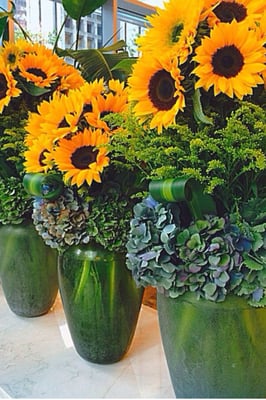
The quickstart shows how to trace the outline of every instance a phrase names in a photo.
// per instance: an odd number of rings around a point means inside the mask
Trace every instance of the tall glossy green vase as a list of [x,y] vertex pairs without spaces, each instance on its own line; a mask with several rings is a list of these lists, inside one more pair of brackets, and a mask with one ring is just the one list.
[[102,246],[95,244],[72,246],[59,257],[59,287],[66,318],[75,349],[80,356],[90,362],[101,364],[108,364],[117,362],[125,355],[131,344],[135,332],[143,295],[143,288],[137,288],[130,272],[126,267],[124,255],[106,250]]
[[16,225],[4,225],[0,227],[0,274],[3,292],[9,307],[15,314],[25,317],[36,317],[47,313],[51,308],[54,303],[58,290],[57,259],[57,255],[56,251],[45,245],[42,239],[36,231],[31,221]]
[[216,303],[202,299],[198,301],[192,292],[175,299],[168,298],[158,292],[157,302],[160,330],[165,354],[174,390],[177,398],[266,398],[266,308],[256,308],[248,306],[244,299],[236,296],[229,296],[224,303]]

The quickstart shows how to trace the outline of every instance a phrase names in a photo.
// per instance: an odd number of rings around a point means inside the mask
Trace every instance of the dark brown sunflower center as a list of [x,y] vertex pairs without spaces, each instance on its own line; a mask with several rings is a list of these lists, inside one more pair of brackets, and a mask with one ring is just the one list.
[[45,154],[43,154],[49,150],[45,149],[40,153],[39,160],[39,165],[41,166],[45,166],[46,164],[44,162],[45,158]]
[[83,113],[92,112],[92,106],[89,102],[88,104],[85,104],[83,108]]
[[172,43],[176,43],[178,42],[182,31],[184,26],[183,25],[181,22],[180,24],[176,25],[173,29],[172,31],[171,38]]
[[98,150],[91,146],[84,146],[77,148],[72,154],[71,158],[71,162],[74,167],[78,169],[87,169],[90,164],[96,161],[97,158]]
[[0,74],[0,99],[4,99],[2,98],[6,97],[7,87],[7,83],[6,78],[4,74]]
[[244,58],[238,48],[233,45],[229,45],[231,46],[226,46],[217,50],[212,59],[213,72],[218,75],[223,77],[230,78],[236,76],[241,70],[244,64]]
[[7,58],[9,63],[14,64],[16,60],[16,55],[13,53],[9,53]]
[[112,113],[112,111],[104,111],[100,113],[100,117],[101,119],[108,115]]
[[47,76],[44,71],[40,70],[42,69],[34,68],[29,68],[28,67],[27,72],[38,77],[40,77],[44,79],[48,78],[47,77]]
[[69,127],[69,125],[66,120],[65,117],[60,121],[59,125],[58,123],[58,128],[62,128]]
[[214,10],[215,15],[219,18],[221,22],[229,23],[233,21],[234,19],[238,22],[239,22],[245,19],[247,15],[247,10],[244,5],[236,2],[230,3],[232,2],[222,1]]
[[175,80],[171,77],[170,73],[164,70],[160,70],[155,73],[151,78],[149,83],[148,92],[149,97],[154,106],[159,110],[170,110],[176,102],[176,98],[174,97],[175,89]]

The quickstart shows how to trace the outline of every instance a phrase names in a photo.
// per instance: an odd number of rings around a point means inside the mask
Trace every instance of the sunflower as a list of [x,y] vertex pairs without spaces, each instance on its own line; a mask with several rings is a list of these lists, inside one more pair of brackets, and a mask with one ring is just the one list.
[[266,43],[266,10],[265,10],[261,17],[261,18],[259,22],[256,27],[256,33],[258,37],[259,41],[261,39],[263,42],[265,47]]
[[[263,41],[264,47],[266,44],[266,9],[262,15],[259,25],[256,30],[259,41],[260,39]],[[266,65],[265,68],[263,72],[262,71],[262,75],[264,82],[264,87],[266,90]]]
[[78,125],[83,109],[83,101],[79,91],[74,89],[69,91],[67,95],[61,95],[55,91],[50,101],[43,101],[38,107],[38,113],[32,113],[29,115],[28,122],[25,128],[29,135],[25,138],[25,142],[28,146],[33,139],[41,134],[47,134],[54,141],[78,130]]
[[184,90],[181,84],[182,77],[179,68],[174,65],[173,60],[168,57],[161,59],[145,55],[136,62],[133,67],[133,74],[128,78],[129,88],[129,99],[135,103],[133,110],[135,114],[142,123],[151,118],[150,125],[151,128],[157,128],[160,133],[163,127],[166,127],[175,122],[175,117],[178,112],[183,110],[185,106]]
[[4,61],[0,56],[0,112],[1,114],[4,108],[4,107],[8,105],[13,97],[17,97],[20,95],[21,91],[20,89],[16,87],[17,83],[17,82],[14,78],[8,66],[5,66]]
[[137,43],[141,52],[148,52],[153,54],[162,50],[178,57],[180,64],[184,63],[189,55],[192,51],[192,46],[194,42],[197,31],[197,28],[200,21],[204,6],[204,0],[189,0],[189,8],[186,1],[171,0],[165,4],[165,8],[162,9],[158,8],[156,13],[146,17],[151,26],[144,32],[144,34],[136,39],[136,43]]
[[8,65],[12,71],[13,70],[17,67],[17,65],[19,60],[21,56],[21,49],[14,43],[5,41],[2,46],[1,49],[0,53],[4,61],[5,65]]
[[99,129],[94,130],[85,128],[84,131],[80,131],[69,139],[60,139],[53,153],[54,161],[60,171],[65,172],[63,179],[65,183],[70,182],[71,185],[76,185],[79,187],[86,182],[90,186],[93,181],[101,182],[100,174],[109,163],[109,159],[107,156],[107,148],[102,145],[108,144],[108,136]]
[[118,80],[111,79],[106,85],[104,89],[100,94],[92,96],[90,101],[91,109],[90,111],[87,106],[84,110],[85,112],[85,117],[89,125],[93,127],[102,129],[108,132],[114,133],[115,129],[111,128],[108,124],[104,119],[105,116],[114,113],[123,113],[127,111],[128,107],[128,88],[125,88],[124,84]]
[[36,44],[33,43],[23,38],[22,38],[15,40],[15,44],[18,49],[20,49],[20,55],[22,56],[26,54],[27,53],[34,52],[35,50]]
[[235,94],[241,100],[245,95],[252,94],[252,88],[263,83],[261,74],[265,67],[265,51],[261,41],[258,41],[253,31],[248,29],[247,25],[243,23],[239,24],[235,20],[231,23],[221,23],[212,29],[210,37],[205,37],[202,41],[201,45],[196,49],[196,55],[194,59],[199,65],[192,71],[200,78],[196,83],[195,88],[203,87],[207,91],[213,86],[215,96],[221,92],[232,98]]
[[31,146],[34,140],[40,136],[43,133],[41,127],[43,120],[43,116],[44,116],[49,113],[51,109],[49,101],[42,101],[37,107],[38,112],[29,112],[27,124],[25,125],[25,129],[27,133],[25,137],[25,142],[26,146]]
[[91,99],[95,97],[104,93],[106,87],[104,82],[104,78],[100,78],[102,79],[95,79],[95,80],[91,82],[87,82],[81,87],[80,88],[81,93],[85,103],[91,103]]
[[31,173],[35,173],[42,172],[46,173],[50,169],[51,169],[53,165],[52,158],[52,142],[47,135],[43,134],[34,140],[28,150],[24,152],[25,160],[24,164],[26,172]]
[[114,132],[108,124],[104,119],[104,117],[110,114],[115,113],[122,113],[126,111],[128,106],[128,99],[127,95],[121,96],[114,95],[113,93],[109,93],[106,95],[100,95],[94,98],[92,98],[91,103],[92,108],[91,112],[85,113],[85,117],[89,125],[93,127],[102,129],[108,132]]
[[20,60],[18,64],[19,70],[19,74],[28,81],[39,87],[50,87],[55,81],[58,77],[58,72],[62,69],[62,65],[63,61],[55,55],[46,49],[41,49],[35,53],[29,53],[24,56]]
[[90,82],[86,82],[79,88],[80,96],[82,97],[83,103],[83,113],[91,112],[92,110],[92,99],[103,93],[104,93],[105,88],[104,79],[102,78],[100,79],[95,79],[94,81]]
[[112,92],[115,95],[127,95],[127,93],[125,87],[125,83],[120,81],[117,79],[110,79],[108,82],[108,90]]
[[49,132],[54,138],[56,140],[65,136],[78,130],[78,126],[83,110],[83,100],[80,94],[79,90],[73,90],[75,89],[69,91],[67,95],[57,96],[55,92],[52,101],[50,101],[50,111],[45,115],[43,115],[43,121],[41,125],[41,129],[45,132]]
[[238,22],[244,22],[242,21],[250,22],[257,21],[261,19],[261,14],[265,9],[265,0],[226,0],[222,1],[212,0],[206,0],[206,5],[209,7],[213,7],[211,12],[208,18],[208,22],[211,27],[221,22],[226,23],[231,23],[234,19]]
[[60,82],[56,90],[61,92],[62,93],[66,93],[71,89],[75,89],[85,84],[85,81],[78,70],[71,65],[65,64],[59,68],[57,72]]

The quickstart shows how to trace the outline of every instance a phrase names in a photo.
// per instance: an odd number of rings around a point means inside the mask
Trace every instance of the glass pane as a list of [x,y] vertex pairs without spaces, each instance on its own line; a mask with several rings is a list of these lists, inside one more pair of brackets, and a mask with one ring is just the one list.
[[[144,3],[152,6],[158,7],[156,6],[162,7],[163,5],[164,0],[141,0],[143,4]],[[175,0],[177,1],[179,0]]]

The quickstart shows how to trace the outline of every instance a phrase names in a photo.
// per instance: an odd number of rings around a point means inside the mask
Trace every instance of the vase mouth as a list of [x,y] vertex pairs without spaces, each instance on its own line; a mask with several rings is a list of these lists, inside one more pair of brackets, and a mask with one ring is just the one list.
[[235,295],[231,293],[227,294],[225,300],[221,301],[216,301],[210,300],[203,298],[198,297],[197,293],[191,292],[187,292],[183,294],[176,298],[172,298],[164,295],[164,294],[157,291],[157,298],[158,302],[165,300],[172,303],[177,303],[187,305],[189,304],[194,307],[200,307],[204,306],[206,308],[211,309],[215,309],[220,308],[220,310],[239,309],[246,310],[244,309],[251,310],[262,310],[266,307],[253,307],[248,304],[247,300],[243,297]]

